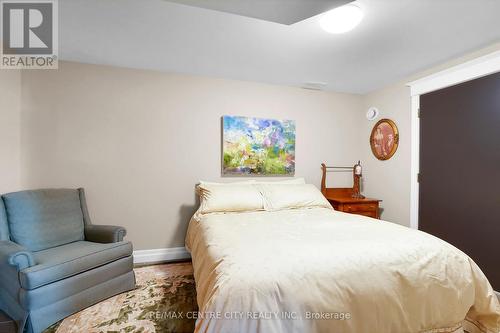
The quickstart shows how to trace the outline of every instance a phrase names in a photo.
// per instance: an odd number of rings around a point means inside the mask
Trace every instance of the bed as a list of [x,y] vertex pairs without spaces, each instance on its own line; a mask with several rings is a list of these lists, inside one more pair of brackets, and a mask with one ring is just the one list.
[[500,329],[500,306],[492,288],[480,269],[468,256],[451,245],[431,235],[392,223],[334,211],[314,187],[300,184],[272,185],[243,184],[230,186],[207,185],[201,190],[201,206],[190,222],[185,244],[192,256],[199,309],[195,332],[211,333],[346,332],[390,333],[445,332],[498,333]]

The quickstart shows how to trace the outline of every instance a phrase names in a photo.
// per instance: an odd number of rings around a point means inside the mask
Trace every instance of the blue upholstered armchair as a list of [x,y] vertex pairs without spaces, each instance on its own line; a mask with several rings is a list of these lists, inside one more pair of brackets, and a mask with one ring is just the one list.
[[135,288],[135,277],[133,271],[132,244],[122,240],[126,233],[125,229],[120,227],[92,225],[88,213],[83,189],[46,189],[11,193],[2,195],[0,202],[0,309],[17,321],[20,333],[24,330],[37,333],[63,318],[82,309],[114,295]]

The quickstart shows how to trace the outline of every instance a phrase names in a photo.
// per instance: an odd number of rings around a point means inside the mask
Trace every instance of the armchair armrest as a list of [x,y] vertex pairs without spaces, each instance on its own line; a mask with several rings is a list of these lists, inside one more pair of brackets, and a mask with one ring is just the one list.
[[0,241],[0,267],[7,264],[13,266],[17,267],[17,271],[36,265],[36,262],[31,252],[22,246],[11,241],[4,241]]
[[85,239],[88,241],[100,243],[113,243],[122,241],[126,233],[126,229],[122,227],[118,226],[106,225],[85,225],[84,230],[85,235]]

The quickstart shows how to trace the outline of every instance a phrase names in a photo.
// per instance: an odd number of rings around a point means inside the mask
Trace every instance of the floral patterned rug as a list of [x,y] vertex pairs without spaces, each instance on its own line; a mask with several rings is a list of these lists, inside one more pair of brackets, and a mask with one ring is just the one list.
[[171,264],[148,266],[135,269],[136,279],[136,289],[108,299],[66,318],[47,329],[43,333],[109,333],[113,332],[146,333],[192,333],[194,329],[195,319],[194,319],[197,309],[195,285],[191,263],[176,263]]

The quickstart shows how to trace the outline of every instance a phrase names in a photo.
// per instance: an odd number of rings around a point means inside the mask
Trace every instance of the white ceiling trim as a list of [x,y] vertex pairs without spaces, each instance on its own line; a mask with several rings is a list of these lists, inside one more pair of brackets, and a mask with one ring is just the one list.
[[451,86],[492,74],[500,71],[500,51],[497,51],[475,59],[453,67],[436,73],[412,82],[406,83],[411,89],[411,96],[415,96],[420,95]]

